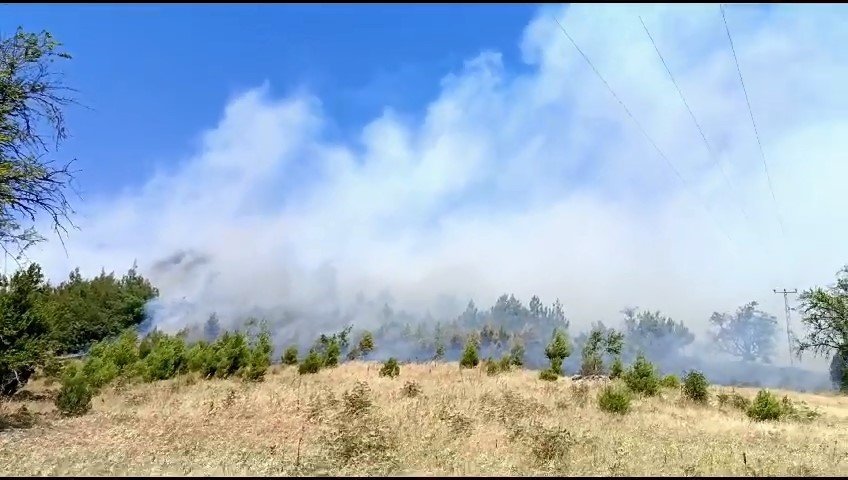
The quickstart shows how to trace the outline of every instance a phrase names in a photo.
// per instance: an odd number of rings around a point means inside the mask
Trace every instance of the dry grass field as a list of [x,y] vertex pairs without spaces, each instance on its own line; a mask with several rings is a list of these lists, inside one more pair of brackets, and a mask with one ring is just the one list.
[[[678,391],[665,389],[659,397],[635,399],[630,412],[623,416],[600,411],[596,399],[600,385],[563,378],[555,382],[539,381],[536,371],[519,371],[488,377],[480,369],[460,371],[456,364],[403,365],[400,378],[378,377],[379,364],[354,362],[313,375],[299,376],[293,367],[274,366],[264,382],[253,385],[236,380],[201,380],[188,376],[151,384],[110,386],[94,399],[92,412],[77,418],[58,417],[50,397],[58,385],[46,386],[41,379],[27,387],[28,395],[3,406],[6,426],[0,433],[0,475],[617,475],[848,475],[848,398],[829,394],[777,393],[808,404],[823,415],[811,421],[752,422],[740,410],[717,405],[716,393],[730,388],[712,387],[709,406],[694,405],[682,399]],[[757,390],[739,388],[735,390],[752,399]]]

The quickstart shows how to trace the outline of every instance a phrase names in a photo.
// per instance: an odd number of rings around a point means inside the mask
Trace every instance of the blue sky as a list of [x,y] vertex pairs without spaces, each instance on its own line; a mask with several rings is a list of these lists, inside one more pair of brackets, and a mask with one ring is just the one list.
[[[527,301],[534,293],[548,303],[559,297],[576,328],[601,320],[616,325],[624,305],[658,309],[703,330],[712,311],[731,311],[753,299],[778,316],[783,302],[772,290],[828,284],[843,262],[848,210],[830,207],[843,204],[848,152],[848,49],[848,10],[840,6],[731,6],[727,14],[787,234],[782,235],[718,5],[608,5],[536,6],[0,6],[0,28],[9,33],[18,25],[52,31],[76,58],[67,64],[67,80],[94,111],[74,110],[68,120],[74,139],[64,151],[79,157],[86,201],[77,204],[79,229],[67,239],[67,252],[54,240],[31,250],[51,278],[62,279],[75,265],[87,274],[138,264],[160,288],[162,305],[189,299],[203,320],[209,309],[234,317],[245,309],[347,304],[361,293],[372,298],[388,290],[400,309],[424,311],[449,294],[461,310],[470,297],[483,306],[508,291]],[[559,19],[686,181],[680,182],[558,28],[552,17]],[[638,19],[643,18],[718,156],[711,158]],[[206,260],[193,266],[153,267],[178,252]],[[171,326],[186,322],[184,311],[174,307]],[[725,181],[715,163],[720,163],[732,182]]]
[[335,128],[327,133],[345,137],[388,105],[414,115],[439,92],[439,79],[487,47],[503,52],[505,62],[518,66],[516,40],[536,9],[532,5],[446,6],[335,5],[331,6],[232,5],[180,6],[129,5],[0,5],[0,31],[10,33],[19,25],[29,30],[50,30],[75,58],[63,66],[67,84],[79,90],[78,100],[94,110],[70,110],[68,121],[73,137],[65,146],[64,152],[79,159],[78,167],[84,170],[78,181],[86,194],[111,194],[126,186],[143,184],[157,162],[166,165],[191,151],[196,133],[216,123],[222,106],[232,96],[267,81],[278,94],[305,87],[319,96]]

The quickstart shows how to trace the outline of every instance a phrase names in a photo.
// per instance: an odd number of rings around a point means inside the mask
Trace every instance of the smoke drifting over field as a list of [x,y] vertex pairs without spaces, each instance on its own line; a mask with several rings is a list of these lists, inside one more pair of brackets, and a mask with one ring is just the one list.
[[[57,280],[78,264],[88,274],[138,261],[140,270],[160,288],[161,297],[150,305],[156,327],[171,331],[203,322],[216,311],[225,327],[250,315],[263,315],[280,328],[274,335],[305,342],[348,321],[361,328],[379,328],[384,304],[420,319],[449,320],[462,312],[469,298],[488,308],[501,293],[512,292],[526,303],[533,293],[550,302],[559,297],[575,335],[597,320],[618,327],[624,305],[658,309],[685,323],[702,342],[710,313],[731,310],[753,299],[772,314],[782,315],[782,299],[771,288],[805,288],[830,282],[844,258],[848,210],[821,206],[843,204],[848,126],[844,119],[848,97],[842,81],[848,73],[846,10],[827,6],[728,7],[728,16],[787,232],[781,236],[720,14],[716,6],[575,6],[542,9],[518,40],[527,72],[519,74],[498,52],[484,51],[444,77],[441,92],[416,119],[389,109],[363,127],[355,142],[329,140],[319,97],[301,92],[276,97],[269,84],[243,93],[228,103],[218,124],[204,133],[200,150],[167,171],[158,172],[142,188],[84,204],[66,255],[56,241],[32,256]],[[558,29],[550,14],[556,15],[711,210],[711,217],[656,154]],[[638,20],[642,14],[737,191],[730,190],[713,164]],[[746,221],[735,202],[739,197],[753,222]],[[778,364],[786,361],[785,342],[780,342]],[[820,370],[826,361],[806,365]]]

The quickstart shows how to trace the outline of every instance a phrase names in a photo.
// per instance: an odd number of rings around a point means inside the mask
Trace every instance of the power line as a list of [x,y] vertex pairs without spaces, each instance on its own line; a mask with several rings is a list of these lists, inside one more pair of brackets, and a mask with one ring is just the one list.
[[790,365],[794,364],[793,363],[792,352],[792,339],[790,327],[790,312],[791,310],[789,306],[788,294],[797,294],[797,289],[789,290],[784,289],[781,291],[774,289],[773,290],[775,294],[780,293],[784,296],[787,339],[789,352]]
[[772,196],[779,225],[780,225],[782,235],[785,237],[785,228],[773,187],[762,145],[755,120],[753,115],[751,106],[743,78],[730,31],[727,23],[723,4],[720,4],[720,9],[723,21],[733,56],[745,98],[750,117],[761,156],[770,192]]
[[674,173],[691,195],[698,199],[708,214],[731,243],[734,243],[730,236],[715,218],[703,200],[689,187],[688,183],[676,168],[627,107],[600,73],[585,53],[579,47],[564,27],[554,15],[554,20],[575,48],[581,55],[612,95],[618,102],[643,135],[655,149],[668,166]]
[[745,209],[737,191],[732,184],[722,165],[719,161],[705,135],[701,126],[687,101],[683,93],[658,47],[641,16],[639,18],[647,35],[655,49],[670,79],[677,91],[701,137],[709,156],[718,167],[729,189],[736,197],[740,210],[747,221],[751,224],[751,220]]

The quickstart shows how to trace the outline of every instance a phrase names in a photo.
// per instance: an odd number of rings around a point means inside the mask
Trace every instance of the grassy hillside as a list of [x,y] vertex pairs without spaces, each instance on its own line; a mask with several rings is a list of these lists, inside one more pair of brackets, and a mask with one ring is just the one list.
[[[488,377],[481,368],[462,371],[454,364],[403,364],[399,378],[379,377],[377,363],[353,362],[312,375],[298,375],[295,367],[274,366],[263,383],[247,383],[236,380],[198,380],[191,375],[154,383],[106,387],[94,400],[91,413],[77,418],[61,418],[51,402],[57,386],[36,380],[4,407],[0,435],[0,475],[304,475],[327,474],[518,475],[541,474],[594,475],[845,475],[848,471],[848,397],[826,394],[777,393],[805,403],[822,415],[810,421],[789,420],[755,423],[736,407],[719,405],[717,394],[732,389],[712,386],[709,404],[702,406],[684,400],[678,389],[664,389],[659,397],[634,399],[629,414],[617,415],[599,410],[596,396],[605,380],[544,382],[535,371],[516,371]],[[738,388],[734,390],[752,400],[757,390]]]

